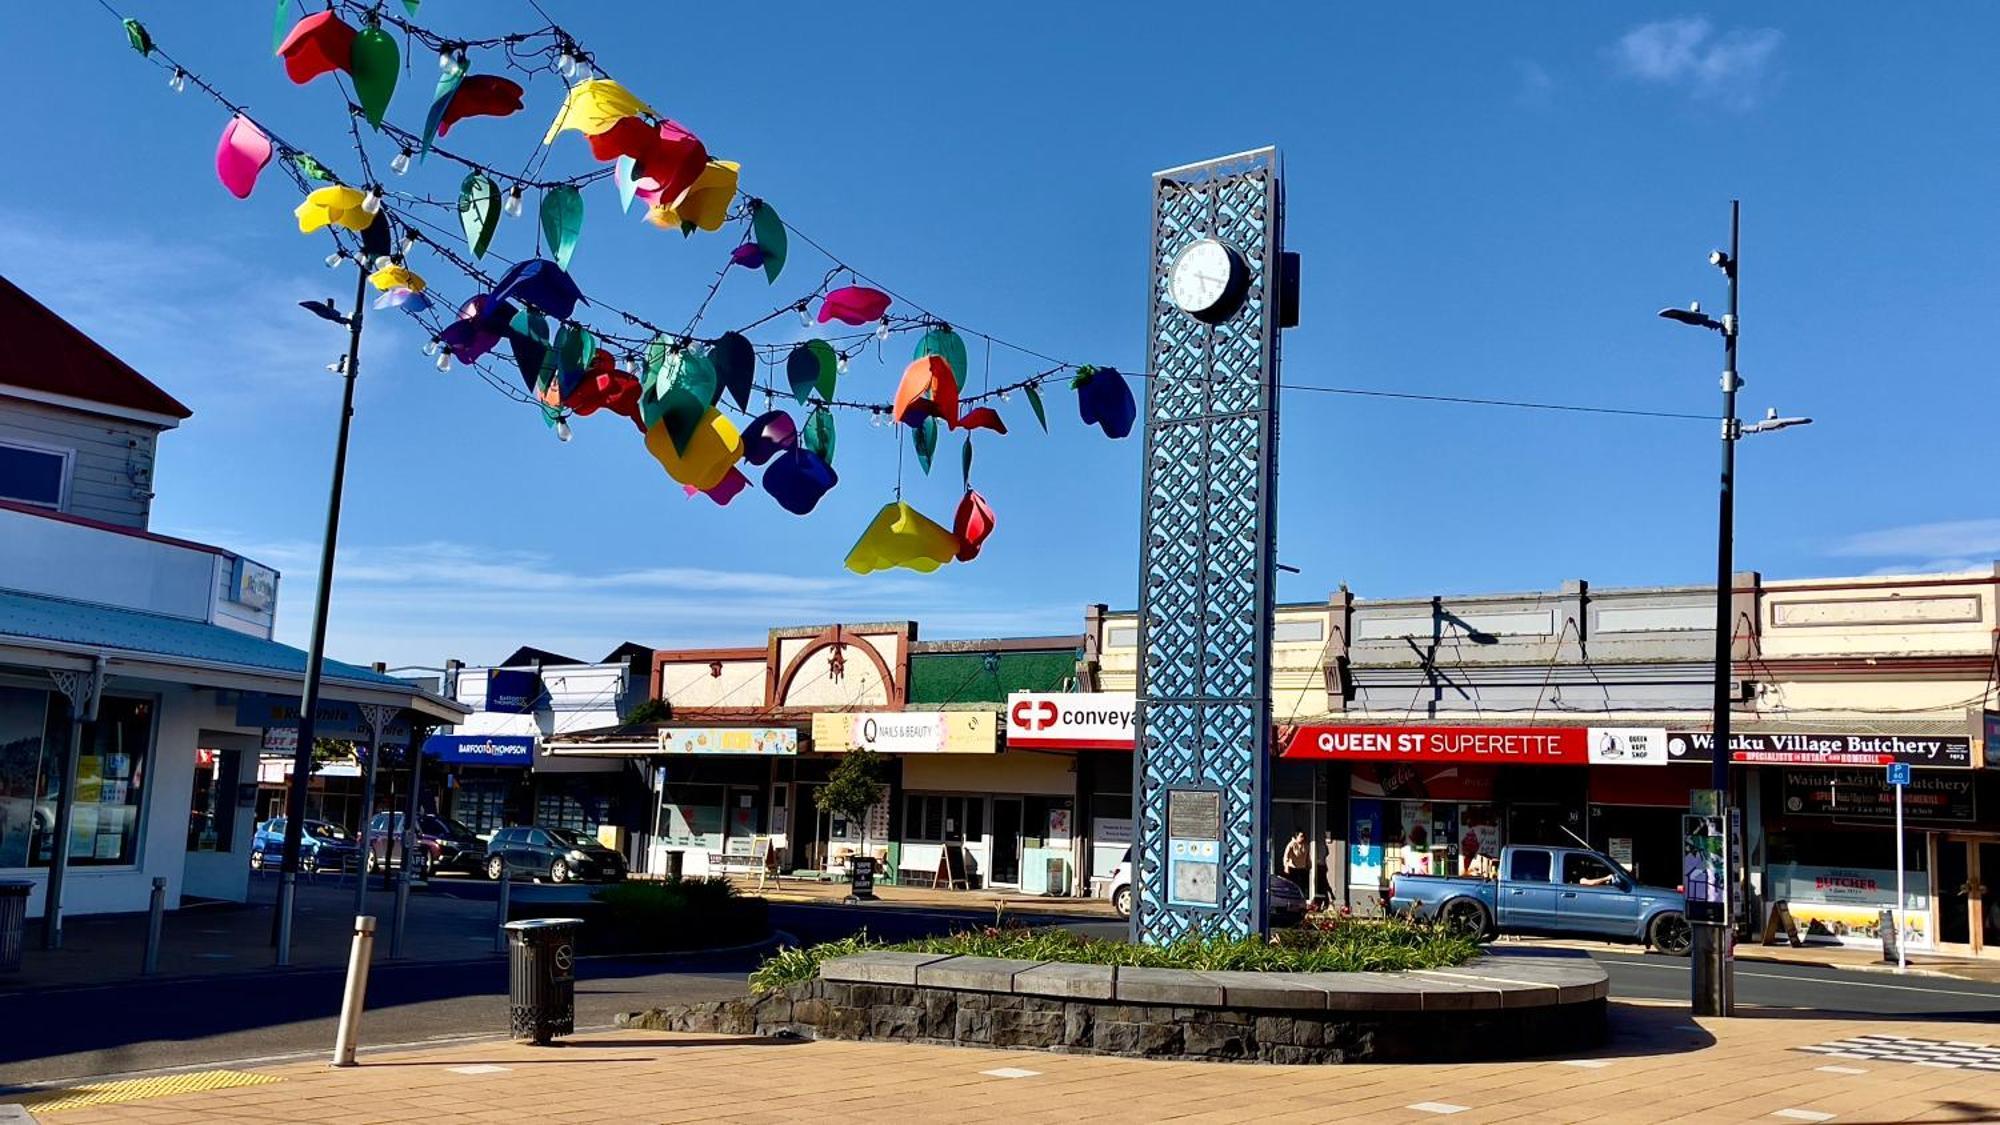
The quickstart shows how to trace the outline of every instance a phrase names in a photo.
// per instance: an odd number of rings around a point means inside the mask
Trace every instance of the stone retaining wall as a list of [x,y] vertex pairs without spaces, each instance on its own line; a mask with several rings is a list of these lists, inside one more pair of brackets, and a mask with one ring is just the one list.
[[761,996],[630,1014],[620,1018],[621,1026],[685,1032],[916,1042],[1145,1057],[1284,1063],[1330,1063],[1510,1058],[1579,1051],[1603,1043],[1608,977],[1588,958],[1486,957],[1466,968],[1412,973],[1209,973],[913,954],[874,953],[828,962],[817,979]]

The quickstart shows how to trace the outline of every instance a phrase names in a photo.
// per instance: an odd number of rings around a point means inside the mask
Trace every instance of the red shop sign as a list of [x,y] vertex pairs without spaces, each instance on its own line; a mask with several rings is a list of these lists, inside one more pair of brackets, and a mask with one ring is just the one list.
[[1451,727],[1311,725],[1298,728],[1285,748],[1283,758],[1381,761],[1408,760],[1533,764],[1588,764],[1589,733],[1583,727]]

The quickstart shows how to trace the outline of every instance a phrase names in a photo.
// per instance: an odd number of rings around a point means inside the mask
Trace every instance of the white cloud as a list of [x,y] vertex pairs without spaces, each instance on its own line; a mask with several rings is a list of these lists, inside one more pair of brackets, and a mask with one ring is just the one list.
[[1625,34],[1610,51],[1614,66],[1623,75],[1643,82],[1685,89],[1696,99],[1735,109],[1747,109],[1759,102],[1777,78],[1777,54],[1784,41],[1783,33],[1773,28],[1735,28],[1718,34],[1710,21],[1702,17],[1682,17],[1640,25]]
[[[475,664],[497,659],[526,643],[583,659],[597,659],[627,639],[663,648],[762,644],[769,627],[917,618],[927,638],[1071,632],[1081,628],[1080,613],[1071,602],[1024,606],[993,591],[953,587],[951,599],[938,600],[936,582],[917,575],[835,576],[681,567],[588,571],[564,569],[550,555],[434,540],[407,544],[342,546],[337,558],[327,654],[349,662],[436,666],[449,656]],[[310,627],[319,545],[300,541],[263,542],[218,529],[171,529],[164,533],[224,544],[282,571],[277,639],[304,647]]]
[[1555,84],[1554,78],[1547,69],[1535,61],[1526,59],[1515,59],[1514,66],[1518,81],[1516,100],[1520,105],[1536,108],[1546,107],[1551,102]]
[[2000,518],[1983,518],[1907,525],[1854,534],[1834,545],[1828,553],[1840,557],[1901,560],[1875,569],[1874,573],[1925,573],[1968,570],[1990,566],[2000,555]]

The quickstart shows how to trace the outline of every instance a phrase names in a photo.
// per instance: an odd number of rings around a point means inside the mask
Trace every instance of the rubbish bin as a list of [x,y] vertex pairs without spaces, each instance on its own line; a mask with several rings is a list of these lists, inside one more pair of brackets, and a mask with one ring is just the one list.
[[510,1034],[513,1039],[530,1039],[537,1045],[548,1045],[555,1035],[574,1032],[575,937],[584,920],[577,918],[541,918],[507,922],[505,927],[510,937]]
[[25,924],[29,897],[34,886],[32,881],[0,881],[0,973],[18,972],[21,968],[25,943]]

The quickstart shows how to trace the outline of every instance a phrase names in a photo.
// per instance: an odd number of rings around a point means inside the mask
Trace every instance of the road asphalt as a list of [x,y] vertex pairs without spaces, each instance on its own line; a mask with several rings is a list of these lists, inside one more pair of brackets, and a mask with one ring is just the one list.
[[[0,1035],[0,1086],[314,1056],[330,1051],[342,985],[339,969],[309,968],[13,991],[6,996],[6,1035]],[[2000,986],[1934,977],[1904,977],[1806,966],[1742,963],[1737,968],[1737,1002],[1746,1008],[1787,1009],[1855,1020],[1857,1033],[1893,1025],[1897,1019],[1960,1018],[2000,1021]],[[361,1040],[372,1047],[409,1046],[505,1035],[507,1025],[506,966],[497,956],[465,960],[377,964],[371,977]],[[755,953],[667,959],[586,958],[578,972],[578,1028],[609,1027],[618,1013],[657,1005],[719,999],[742,993]],[[805,944],[845,936],[865,927],[874,936],[895,940],[991,922],[988,914],[925,909],[773,903],[772,924]],[[1610,971],[1614,999],[1684,1001],[1688,994],[1688,961],[1609,945],[1592,955]],[[1122,937],[1125,929],[1115,922],[1046,919],[1095,936]]]

